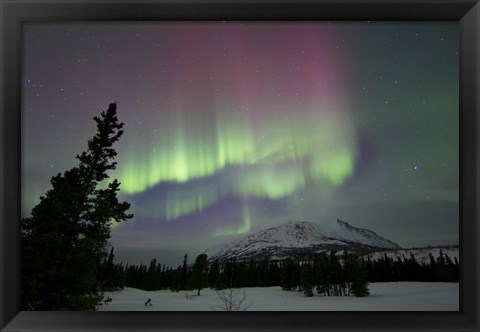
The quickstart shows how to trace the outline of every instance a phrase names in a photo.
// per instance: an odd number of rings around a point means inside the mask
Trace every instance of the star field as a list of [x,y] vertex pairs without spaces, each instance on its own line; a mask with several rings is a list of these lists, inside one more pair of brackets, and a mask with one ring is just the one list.
[[155,250],[157,256],[199,251],[236,236],[290,220],[323,221],[340,218],[356,226],[370,228],[403,246],[458,243],[458,160],[459,156],[458,25],[452,22],[223,22],[27,23],[24,27],[22,90],[22,214],[26,216],[49,186],[50,177],[75,165],[75,155],[84,150],[95,129],[92,118],[114,101],[118,104],[119,119],[125,123],[125,132],[116,146],[118,167],[110,176],[121,181],[121,198],[131,203],[135,219],[113,227],[112,241],[126,260],[136,260],[132,250]]

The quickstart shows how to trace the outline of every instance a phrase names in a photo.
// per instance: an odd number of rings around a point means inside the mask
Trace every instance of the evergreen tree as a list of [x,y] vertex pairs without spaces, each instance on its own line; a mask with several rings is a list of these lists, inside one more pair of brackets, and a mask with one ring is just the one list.
[[217,290],[221,289],[220,280],[220,266],[218,260],[216,260],[212,265],[209,271],[208,276],[208,283],[210,288],[213,288]]
[[342,267],[334,251],[331,251],[329,257],[327,274],[327,278],[332,287],[333,296],[342,296],[342,291],[344,287],[344,283],[343,272]]
[[343,266],[345,278],[347,289],[347,296],[350,296],[352,292],[353,286],[353,280],[354,280],[357,268],[357,258],[356,256],[345,251],[344,253],[343,260]]
[[459,263],[456,257],[454,257],[454,261],[453,270],[454,280],[455,282],[459,282],[460,273],[459,268]]
[[367,260],[366,264],[367,270],[367,280],[374,282],[378,281],[378,277],[376,273],[375,266],[371,259],[371,255],[367,256]]
[[168,267],[168,269],[164,264],[162,272],[162,281],[163,279],[162,287],[163,285],[162,289],[172,289],[174,271],[172,267]]
[[114,261],[114,248],[112,247],[109,255],[107,259],[102,268],[101,280],[104,285],[103,287],[105,291],[113,291],[119,288],[123,288],[123,268],[121,264],[114,264],[113,259]]
[[245,262],[238,262],[237,261],[235,271],[236,269],[236,284],[233,286],[237,288],[246,287],[247,283],[247,266]]
[[197,289],[197,296],[199,296],[201,290],[207,285],[208,267],[207,254],[201,254],[197,256],[197,257],[193,266],[190,282],[190,286],[193,289]]
[[317,292],[325,295],[330,296],[330,290],[332,286],[332,282],[331,277],[329,271],[329,261],[327,256],[325,252],[321,252],[315,259],[314,263],[314,267],[315,283],[317,286]]
[[429,259],[430,263],[428,271],[429,276],[429,280],[427,281],[438,281],[437,270],[437,264],[432,254],[433,253],[429,253]]
[[145,279],[144,290],[156,290],[160,289],[160,280],[161,272],[158,267],[158,265],[155,258],[151,260],[149,267],[145,275]]
[[183,281],[184,277],[183,276],[187,277],[187,271],[182,268],[182,266],[179,266],[176,270],[172,270],[171,273],[171,281],[170,290],[176,292],[177,292],[182,289],[186,289],[186,287],[183,287],[182,284],[186,284],[186,280],[185,282]]
[[313,295],[313,286],[314,282],[313,275],[313,270],[312,266],[308,263],[304,263],[301,267],[300,278],[300,284],[305,296],[308,297],[312,297]]
[[393,263],[393,280],[400,281],[405,281],[405,267],[404,263],[400,257],[397,257],[396,261],[394,262]]
[[88,150],[76,156],[79,162],[78,166],[52,177],[51,182],[52,187],[32,210],[31,217],[23,219],[21,223],[22,265],[22,308],[26,310],[94,310],[102,297],[101,267],[107,258],[110,233],[110,223],[124,221],[133,216],[126,213],[130,205],[126,202],[119,202],[116,195],[121,185],[116,179],[109,183],[104,183],[109,177],[107,172],[116,168],[115,157],[117,152],[111,147],[121,137],[123,124],[119,122],[116,113],[116,104],[111,104],[106,112],[102,112],[100,117],[94,117],[97,127],[97,134],[88,141]]
[[222,284],[222,288],[233,288],[236,282],[236,273],[235,269],[236,261],[235,259],[232,259],[224,265],[223,277],[221,282]]
[[420,266],[417,262],[415,257],[410,251],[409,255],[409,259],[405,259],[405,270],[406,280],[411,281],[421,281],[419,274],[419,270]]
[[447,272],[447,276],[446,281],[450,282],[454,282],[458,281],[458,278],[455,273],[455,266],[450,257],[446,254],[444,254]]
[[383,259],[384,260],[380,260],[380,266],[382,281],[384,281],[389,282],[394,280],[393,271],[393,262],[391,258],[390,259],[386,253],[385,252]]
[[188,273],[188,268],[187,264],[188,260],[188,254],[185,254],[184,257],[183,264],[181,270],[181,278],[179,281],[178,285],[178,289],[182,289],[184,290],[188,289],[187,283]]
[[268,257],[264,257],[259,263],[258,261],[257,270],[257,277],[256,286],[259,287],[264,287],[269,286],[268,273]]
[[449,267],[447,264],[445,257],[442,250],[440,249],[439,257],[437,258],[436,263],[437,263],[435,272],[436,272],[437,277],[438,281],[450,281],[452,278]]
[[369,295],[369,291],[368,287],[366,266],[363,260],[357,257],[353,258],[354,272],[351,285],[352,293],[357,297],[364,297]]
[[278,263],[274,261],[273,261],[269,263],[269,278],[268,278],[270,287],[271,286],[279,286],[280,284],[280,269]]
[[292,259],[291,258],[287,258],[283,263],[281,268],[280,283],[283,290],[292,290],[294,287],[294,263]]
[[257,263],[256,261],[252,259],[248,264],[247,271],[246,286],[250,287],[254,287],[256,286],[257,274]]

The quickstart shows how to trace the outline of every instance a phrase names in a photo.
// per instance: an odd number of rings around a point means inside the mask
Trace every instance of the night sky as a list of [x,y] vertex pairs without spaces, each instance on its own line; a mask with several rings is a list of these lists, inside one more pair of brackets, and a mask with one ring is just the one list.
[[160,262],[179,265],[185,252],[194,257],[207,248],[226,243],[242,235],[291,220],[330,222],[339,218],[357,227],[369,228],[404,247],[443,244],[458,244],[459,208],[459,139],[458,24],[453,22],[186,22],[98,23],[24,23],[22,86],[22,215],[28,216],[31,209],[48,189],[51,176],[77,165],[75,155],[86,149],[86,143],[95,133],[94,117],[116,100],[119,120],[125,123],[125,133],[116,145],[118,168],[109,175],[121,182],[120,199],[130,202],[134,219],[114,226],[111,239],[119,261],[137,263],[156,257]]

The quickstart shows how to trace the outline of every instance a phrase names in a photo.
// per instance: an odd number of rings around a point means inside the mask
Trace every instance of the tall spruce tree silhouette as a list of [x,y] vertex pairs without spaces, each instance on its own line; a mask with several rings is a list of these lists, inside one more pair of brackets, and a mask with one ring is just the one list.
[[207,286],[208,278],[207,280],[208,272],[208,267],[209,267],[207,258],[207,254],[201,254],[197,256],[197,257],[193,266],[191,278],[190,285],[193,289],[197,289],[197,296],[200,296],[200,292],[203,288]]
[[78,166],[52,177],[51,182],[52,187],[32,210],[31,217],[23,219],[21,223],[22,265],[22,310],[94,310],[103,297],[103,285],[100,277],[102,264],[107,262],[111,222],[122,222],[134,216],[126,213],[130,206],[128,202],[118,202],[117,193],[120,189],[120,184],[116,179],[108,183],[104,183],[109,177],[107,171],[116,169],[116,164],[113,160],[117,154],[112,146],[121,137],[124,124],[118,121],[116,110],[116,103],[112,103],[99,117],[93,117],[97,127],[97,134],[88,141],[88,149],[75,157],[79,162]]

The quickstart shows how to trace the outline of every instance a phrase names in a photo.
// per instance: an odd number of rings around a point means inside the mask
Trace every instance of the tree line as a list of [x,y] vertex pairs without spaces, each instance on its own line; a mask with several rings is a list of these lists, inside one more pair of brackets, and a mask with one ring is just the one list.
[[409,257],[390,258],[386,254],[375,260],[369,256],[365,257],[353,253],[345,252],[340,254],[333,251],[316,254],[312,260],[303,260],[288,258],[282,261],[270,260],[266,257],[260,260],[240,261],[232,260],[225,262],[209,262],[206,254],[198,255],[193,264],[188,263],[188,254],[184,256],[183,264],[175,268],[159,263],[153,258],[149,265],[113,264],[113,248],[105,270],[111,271],[110,290],[118,290],[126,286],[151,291],[160,290],[183,291],[196,291],[198,296],[203,288],[211,288],[217,290],[229,288],[281,286],[284,291],[302,291],[305,296],[311,296],[315,293],[327,296],[369,296],[368,283],[373,282],[414,281],[432,281],[459,282],[459,264],[456,258],[452,259],[441,251],[437,259],[430,253],[428,262],[419,263],[411,252]]
[[367,272],[367,278],[369,282],[411,281],[424,281],[433,282],[437,281],[446,282],[459,282],[459,263],[456,257],[452,259],[440,249],[439,256],[435,258],[432,253],[429,253],[429,257],[427,261],[419,263],[411,252],[408,258],[404,256],[395,259],[388,257],[386,253],[378,259],[372,260],[369,256],[365,261]]

